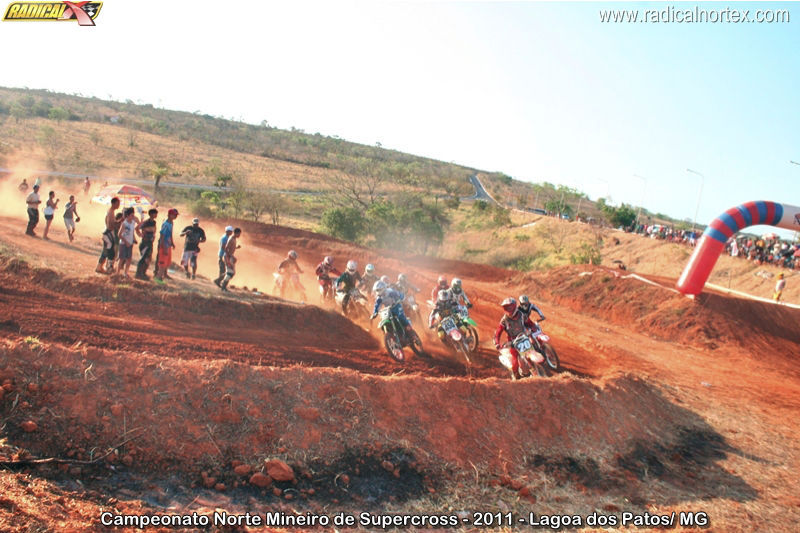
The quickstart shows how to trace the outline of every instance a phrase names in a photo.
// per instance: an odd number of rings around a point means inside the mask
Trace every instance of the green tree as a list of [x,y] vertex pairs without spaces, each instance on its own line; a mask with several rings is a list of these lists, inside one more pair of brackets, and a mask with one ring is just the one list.
[[53,107],[49,109],[47,115],[50,120],[55,120],[60,123],[63,120],[67,120],[70,116],[69,112],[65,109],[60,107]]
[[603,204],[602,209],[607,218],[614,227],[621,227],[626,228],[632,226],[636,218],[636,211],[630,206],[626,204],[622,204],[619,208]]
[[163,160],[155,160],[151,168],[151,173],[153,177],[154,181],[154,188],[156,193],[158,192],[160,184],[161,179],[167,175],[169,171],[169,166],[167,162]]
[[321,223],[324,232],[335,237],[345,240],[352,241],[356,241],[363,233],[365,229],[365,218],[361,211],[357,209],[349,207],[330,208],[323,213]]

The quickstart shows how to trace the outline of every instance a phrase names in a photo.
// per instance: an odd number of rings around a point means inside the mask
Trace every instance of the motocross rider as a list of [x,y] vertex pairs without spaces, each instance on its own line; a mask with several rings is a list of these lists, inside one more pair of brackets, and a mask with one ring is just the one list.
[[371,292],[374,285],[379,279],[375,272],[375,268],[373,264],[367,264],[364,273],[361,278],[361,281],[359,285],[360,289],[367,293]]
[[331,297],[332,278],[331,280],[330,275],[331,274],[338,276],[342,273],[333,266],[334,260],[333,256],[326,256],[321,263],[317,266],[315,270],[319,283],[323,289],[323,300]]
[[397,282],[393,284],[393,288],[395,288],[405,296],[411,291],[414,293],[419,293],[420,289],[414,285],[409,282],[406,274],[402,273],[398,275]]
[[541,311],[536,305],[531,302],[528,296],[523,294],[519,298],[519,310],[529,318],[532,312],[536,312],[539,316],[539,321],[543,321],[546,318]]
[[356,288],[362,279],[360,274],[357,270],[357,262],[353,260],[347,261],[346,271],[339,276],[335,281],[335,285],[337,292],[344,292],[344,296],[342,302],[342,309],[345,314],[347,313],[347,308],[351,298],[351,291]]
[[518,352],[510,343],[519,335],[529,329],[535,329],[534,325],[530,320],[528,316],[521,312],[515,299],[511,297],[504,300],[501,304],[505,312],[495,333],[494,340],[495,346],[497,350],[501,350],[501,337],[503,332],[506,332],[509,342],[509,349],[512,356],[512,371],[513,379],[520,379],[519,368]]
[[439,276],[436,286],[432,289],[431,294],[431,301],[436,303],[438,295],[441,290],[445,290],[449,288],[447,280],[445,276]]
[[466,294],[463,290],[462,286],[462,282],[460,278],[453,278],[451,283],[450,290],[457,305],[463,305],[468,308],[472,308],[472,305]]
[[377,315],[382,305],[384,305],[389,308],[392,315],[396,316],[401,324],[405,327],[406,331],[412,331],[412,327],[402,308],[403,295],[387,283],[381,279],[373,285],[373,291],[376,295],[376,299],[373,312],[369,320],[373,320]]
[[[303,272],[300,268],[297,262],[298,255],[295,250],[290,250],[287,255],[287,256],[279,265],[277,271],[283,278],[281,289],[281,295],[282,297],[289,282],[290,284],[290,277],[294,274],[302,274]],[[303,290],[303,300],[305,300],[305,294]]]
[[440,290],[435,301],[435,305],[429,316],[429,329],[434,329],[440,319],[443,317],[453,313],[457,306],[457,302],[452,292],[448,289]]

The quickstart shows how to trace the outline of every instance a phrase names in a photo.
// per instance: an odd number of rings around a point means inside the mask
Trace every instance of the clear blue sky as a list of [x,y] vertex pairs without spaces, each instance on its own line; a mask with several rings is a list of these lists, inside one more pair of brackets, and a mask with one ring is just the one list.
[[[644,183],[633,174],[647,177],[644,207],[680,218],[694,218],[700,177],[686,172],[687,167],[706,175],[698,219],[705,223],[730,206],[753,199],[770,199],[800,205],[800,168],[788,160],[800,161],[800,7],[797,3],[666,3],[276,2],[167,1],[155,4],[129,0],[106,1],[94,29],[71,23],[0,22],[0,44],[5,51],[0,84],[132,100],[162,107],[205,113],[322,133],[509,174],[521,180],[558,182],[582,189],[594,199],[609,192],[614,202],[641,203]],[[601,24],[600,9],[664,9],[671,5],[681,8],[735,9],[786,9],[792,18],[790,24]]]

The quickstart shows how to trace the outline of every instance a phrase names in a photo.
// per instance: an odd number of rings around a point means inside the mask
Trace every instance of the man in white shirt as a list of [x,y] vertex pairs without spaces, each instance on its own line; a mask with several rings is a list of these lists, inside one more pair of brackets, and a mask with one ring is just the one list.
[[39,189],[39,184],[33,186],[33,191],[26,197],[27,208],[27,212],[29,220],[26,232],[27,235],[32,236],[36,236],[34,229],[39,220],[39,213],[38,208],[41,201],[38,193]]

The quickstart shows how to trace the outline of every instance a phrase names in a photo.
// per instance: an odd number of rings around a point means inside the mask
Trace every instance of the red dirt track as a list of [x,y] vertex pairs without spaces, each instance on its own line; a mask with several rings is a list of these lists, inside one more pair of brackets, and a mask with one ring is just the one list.
[[[471,380],[462,363],[431,337],[422,338],[433,358],[417,358],[408,350],[405,364],[388,358],[377,335],[329,310],[237,288],[225,296],[208,280],[216,275],[215,230],[209,230],[196,282],[175,274],[166,286],[92,274],[99,248],[93,236],[80,235],[74,246],[63,244],[60,228],[49,242],[23,236],[20,219],[0,219],[0,461],[52,456],[86,461],[111,451],[98,465],[20,465],[0,474],[0,531],[26,531],[30,525],[60,530],[101,531],[96,518],[101,508],[153,513],[153,509],[323,511],[382,509],[404,512],[480,506],[489,511],[588,513],[599,508],[645,511],[707,510],[721,530],[751,531],[768,522],[771,531],[794,531],[800,516],[796,474],[800,469],[800,447],[795,436],[800,405],[800,311],[711,293],[692,301],[669,291],[674,280],[651,278],[665,287],[650,285],[603,268],[577,266],[526,274],[462,262],[376,251],[301,230],[243,222],[242,276],[232,282],[270,289],[273,266],[291,248],[298,252],[310,301],[316,301],[312,267],[325,255],[376,264],[379,275],[405,273],[422,289],[422,304],[439,274],[462,277],[482,339]],[[534,378],[512,383],[497,362],[491,338],[500,315],[499,300],[528,292],[548,317],[542,325],[560,354],[564,371],[549,379]],[[249,472],[267,471],[267,459],[281,459],[293,467],[295,479],[258,489],[233,469],[248,464]],[[38,516],[23,496],[27,485],[46,508]]]

